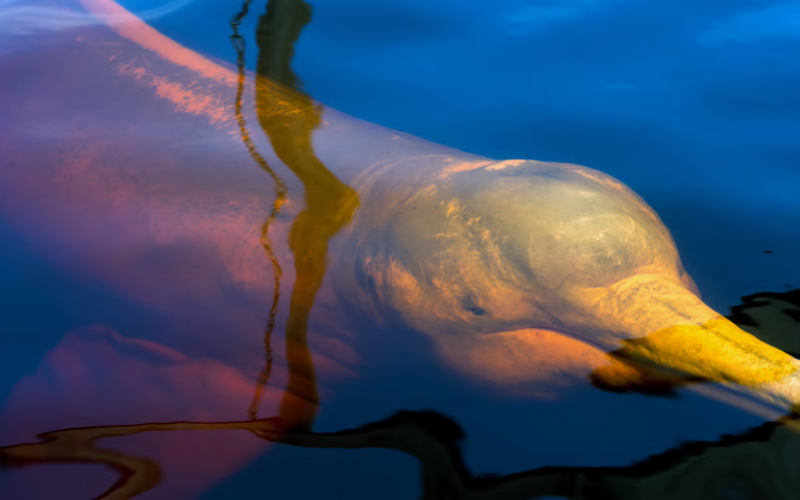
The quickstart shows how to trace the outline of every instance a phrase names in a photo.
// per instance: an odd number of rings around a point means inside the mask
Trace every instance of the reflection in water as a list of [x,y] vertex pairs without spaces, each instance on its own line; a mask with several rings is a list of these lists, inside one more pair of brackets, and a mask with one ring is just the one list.
[[302,0],[269,0],[266,12],[259,21],[257,36],[259,51],[257,74],[262,77],[256,79],[256,105],[260,125],[267,134],[276,154],[303,183],[305,206],[293,222],[290,230],[289,245],[293,255],[296,275],[290,302],[289,316],[286,326],[286,354],[289,371],[288,396],[297,396],[309,406],[302,408],[284,398],[279,414],[289,427],[310,428],[319,406],[315,372],[307,340],[309,316],[326,271],[329,240],[350,222],[359,204],[358,194],[329,171],[315,153],[312,144],[312,132],[320,123],[321,107],[316,105],[308,95],[300,92],[299,83],[290,66],[294,43],[299,36],[304,25],[310,21],[310,7]]
[[272,371],[273,357],[271,338],[274,330],[280,297],[280,287],[283,270],[273,248],[269,234],[269,230],[287,199],[288,190],[284,182],[269,165],[266,160],[257,149],[250,136],[242,110],[242,103],[246,78],[245,65],[245,41],[238,31],[241,22],[248,13],[251,0],[247,0],[243,5],[242,9],[231,21],[233,32],[231,39],[237,54],[238,81],[235,105],[236,117],[242,140],[256,164],[270,176],[275,184],[275,198],[269,214],[261,229],[261,243],[272,266],[274,277],[274,286],[271,305],[264,334],[265,364],[257,379],[255,394],[248,412],[252,419],[256,419],[263,393]]
[[[307,340],[308,320],[326,270],[328,241],[350,222],[359,204],[358,195],[328,170],[314,152],[311,137],[313,130],[319,125],[322,108],[301,90],[301,83],[291,68],[294,45],[304,27],[311,19],[310,6],[302,0],[269,0],[266,12],[259,20],[257,35],[259,51],[256,83],[256,105],[260,125],[267,134],[276,154],[302,182],[305,190],[305,206],[291,226],[289,244],[294,257],[296,275],[286,329],[286,353],[289,370],[288,396],[295,396],[305,403],[304,409],[294,398],[291,404],[284,400],[279,411],[285,427],[310,428],[319,406],[315,372]],[[262,228],[262,243],[274,269],[275,288],[265,336],[266,364],[258,379],[255,396],[249,411],[252,418],[256,418],[261,396],[269,378],[272,364],[271,336],[275,323],[282,271],[269,239],[269,228],[286,200],[287,187],[256,149],[250,138],[242,112],[242,99],[245,80],[245,41],[237,32],[241,21],[248,14],[251,0],[247,0],[232,21],[234,45],[237,51],[237,63],[239,75],[236,103],[236,113],[243,141],[258,165],[271,176],[276,186],[276,197],[269,215]]]
[[[438,413],[402,411],[392,417],[356,428],[330,433],[316,433],[281,430],[279,419],[233,422],[180,422],[69,429],[43,433],[41,443],[17,445],[0,449],[0,463],[15,467],[42,462],[86,462],[103,463],[115,469],[122,476],[107,492],[97,498],[103,500],[127,499],[151,489],[159,480],[158,466],[151,461],[96,447],[96,440],[148,432],[222,430],[248,430],[267,440],[300,447],[338,449],[378,448],[398,450],[420,461],[423,492],[421,498],[433,500],[441,498],[503,500],[557,496],[573,499],[628,499],[635,500],[674,499],[700,500],[731,498],[769,498],[773,500],[793,500],[800,483],[796,468],[800,461],[800,415],[794,413],[735,436],[725,436],[718,441],[687,443],[628,467],[545,467],[503,476],[475,476],[467,469],[460,447],[466,435],[455,421]],[[745,298],[745,304],[733,309],[732,317],[758,333],[787,345],[797,345],[800,341],[800,327],[789,323],[800,310],[800,293],[794,291],[783,294],[758,294]]]

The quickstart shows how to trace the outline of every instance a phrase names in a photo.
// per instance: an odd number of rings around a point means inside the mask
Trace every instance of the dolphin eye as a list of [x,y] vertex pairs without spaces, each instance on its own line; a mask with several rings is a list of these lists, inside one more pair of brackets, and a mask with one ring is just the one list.
[[479,316],[484,314],[485,312],[482,308],[476,306],[469,308],[469,310],[473,315]]

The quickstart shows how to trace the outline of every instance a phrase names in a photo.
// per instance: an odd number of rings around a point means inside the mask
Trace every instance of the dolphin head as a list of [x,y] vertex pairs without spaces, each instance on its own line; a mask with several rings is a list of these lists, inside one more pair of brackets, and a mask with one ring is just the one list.
[[[623,183],[597,171],[576,165],[517,160],[491,163],[445,175],[433,176],[396,199],[380,198],[390,209],[371,219],[355,262],[362,290],[413,328],[430,336],[445,357],[463,369],[483,373],[500,371],[518,380],[542,375],[538,366],[557,358],[586,375],[614,353],[670,372],[741,385],[778,394],[781,390],[765,385],[797,374],[798,361],[747,334],[702,302],[692,281],[684,269],[670,233],[653,210]],[[772,398],[784,402],[798,396],[793,393]]]
[[652,210],[626,186],[599,172],[579,166],[528,161],[501,162],[439,178],[408,195],[376,229],[370,240],[380,242],[361,265],[369,268],[369,275],[381,284],[381,296],[419,329],[453,335],[480,334],[524,328],[551,328],[569,331],[574,324],[580,324],[580,290],[601,288],[643,272],[656,273],[681,285],[690,286],[669,233]]

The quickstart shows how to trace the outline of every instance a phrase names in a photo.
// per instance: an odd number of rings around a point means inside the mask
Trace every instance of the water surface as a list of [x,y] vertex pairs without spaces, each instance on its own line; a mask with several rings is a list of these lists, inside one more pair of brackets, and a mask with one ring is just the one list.
[[[666,224],[706,303],[724,315],[753,293],[772,292],[752,303],[778,311],[755,322],[745,314],[732,318],[789,351],[796,335],[799,231],[798,116],[796,2],[523,2],[416,2],[252,1],[235,34],[230,21],[245,6],[214,0],[170,2],[128,0],[121,2],[166,36],[225,65],[233,75],[245,75],[241,92],[225,93],[225,112],[238,116],[228,132],[240,149],[220,155],[215,130],[124,87],[102,88],[109,75],[74,39],[117,44],[111,31],[72,2],[0,3],[11,14],[2,34],[3,102],[12,111],[0,124],[28,143],[6,142],[3,166],[20,179],[33,180],[75,142],[122,160],[100,172],[123,172],[118,198],[97,192],[97,199],[121,200],[103,226],[90,198],[52,198],[45,182],[8,190],[0,222],[4,344],[0,388],[6,403],[4,446],[35,441],[36,432],[169,421],[244,422],[272,417],[295,418],[307,442],[258,438],[243,430],[171,430],[107,439],[128,456],[152,456],[165,470],[164,480],[141,498],[420,498],[445,498],[446,491],[483,491],[487,498],[543,498],[579,477],[609,477],[611,498],[648,498],[662,477],[682,477],[706,498],[755,498],[792,480],[779,466],[764,476],[758,464],[777,462],[791,471],[793,433],[758,426],[778,417],[680,388],[666,396],[601,391],[586,379],[521,391],[504,390],[449,369],[432,353],[431,342],[391,316],[384,317],[380,336],[374,319],[340,309],[329,298],[335,277],[327,267],[364,202],[350,187],[357,179],[357,163],[375,156],[381,128],[354,137],[347,125],[324,134],[337,111],[485,158],[529,158],[587,165],[624,181],[650,204]],[[0,486],[19,499],[70,491],[68,498],[101,498],[121,472],[98,465],[60,463],[3,470]],[[302,93],[282,95],[259,89],[249,69]],[[296,112],[287,121],[260,119],[253,106],[279,108],[286,103]],[[489,490],[520,474],[531,479],[521,494]],[[415,155],[450,151],[404,137]],[[698,457],[713,457],[722,467],[681,471]],[[125,191],[163,173],[176,183]],[[365,446],[358,438],[379,431],[389,438],[377,446]],[[238,262],[240,235],[247,235],[250,246]],[[266,338],[275,363],[264,371]],[[233,202],[247,208],[247,216],[226,207]],[[159,245],[140,243],[153,230]],[[145,107],[125,106],[139,98]]]

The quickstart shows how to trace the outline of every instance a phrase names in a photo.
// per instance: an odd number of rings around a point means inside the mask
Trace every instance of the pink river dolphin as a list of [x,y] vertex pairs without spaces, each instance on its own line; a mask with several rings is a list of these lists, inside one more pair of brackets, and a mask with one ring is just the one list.
[[[260,77],[213,61],[172,41],[111,0],[72,0],[59,3],[97,22],[53,32],[38,46],[2,56],[0,75],[0,218],[17,229],[33,252],[79,279],[91,279],[140,308],[168,319],[163,330],[130,332],[104,324],[71,331],[45,356],[38,371],[18,382],[2,414],[4,454],[15,463],[61,462],[44,477],[37,467],[20,468],[6,485],[20,498],[49,498],[53,491],[70,491],[70,498],[127,498],[149,491],[147,498],[192,498],[248,462],[270,444],[251,433],[310,428],[320,407],[357,374],[365,360],[361,340],[391,334],[394,323],[426,340],[442,365],[476,381],[534,397],[552,397],[559,389],[590,377],[607,388],[677,385],[700,380],[715,382],[783,410],[800,402],[800,361],[750,335],[704,304],[682,264],[671,235],[652,208],[620,181],[585,166],[527,160],[499,161],[459,151],[350,117],[319,104],[295,89],[279,63],[262,56]],[[88,430],[50,436],[51,447],[35,444],[35,434],[76,427],[112,429],[96,436]],[[168,429],[206,429],[202,435],[148,433]],[[93,448],[96,437],[118,436],[107,448]],[[249,410],[251,421],[222,428],[207,423],[241,421]],[[110,465],[101,475],[89,462]]]

